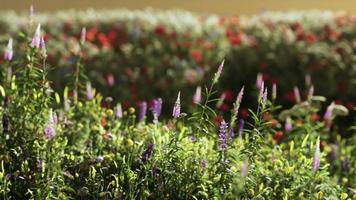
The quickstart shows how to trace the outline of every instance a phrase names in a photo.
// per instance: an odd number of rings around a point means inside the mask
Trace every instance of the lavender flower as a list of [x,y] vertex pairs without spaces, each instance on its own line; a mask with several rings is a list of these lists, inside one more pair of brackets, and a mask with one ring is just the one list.
[[4,60],[11,61],[13,57],[13,40],[11,37],[8,42],[7,46],[4,53]]
[[219,148],[222,152],[223,151],[227,149],[227,144],[228,140],[227,133],[228,126],[226,122],[224,121],[226,120],[223,120],[220,125],[219,130],[219,141],[220,143]]
[[115,114],[116,118],[121,119],[123,116],[122,107],[120,103],[118,103],[115,108]]
[[307,96],[308,100],[311,100],[314,94],[314,87],[312,84],[311,87],[309,89],[308,94],[308,98]]
[[102,156],[97,156],[95,159],[96,162],[100,163],[104,161],[104,157]]
[[140,110],[139,113],[139,121],[141,122],[145,120],[147,111],[147,103],[145,102],[141,102],[139,105]]
[[213,84],[217,83],[219,78],[220,78],[221,74],[223,70],[224,64],[225,61],[223,60],[218,69],[218,70],[215,74],[213,80]]
[[154,147],[152,143],[150,143],[147,147],[147,148],[143,153],[141,157],[141,161],[144,163],[147,163],[149,159],[152,155],[153,151],[153,147]]
[[58,117],[54,117],[53,111],[51,109],[49,112],[49,118],[47,124],[45,128],[45,136],[44,134],[45,139],[49,140],[53,139],[53,138],[56,134],[55,125],[56,127],[56,118]]
[[289,118],[288,116],[285,122],[285,126],[284,124],[285,131],[289,132],[293,129],[291,120],[290,116]]
[[335,106],[334,102],[333,102],[328,106],[323,118],[325,121],[330,122],[332,118],[334,106]]
[[87,82],[86,85],[86,94],[87,100],[92,100],[94,96],[94,93],[90,82]]
[[238,129],[239,138],[242,138],[242,136],[244,129],[245,121],[242,119],[240,119],[239,124],[239,131]]
[[231,120],[230,125],[232,129],[234,128],[236,119],[238,115],[239,107],[240,109],[240,104],[241,104],[244,92],[244,85],[240,90],[236,99],[235,104],[234,102],[233,114]]
[[256,82],[256,87],[259,89],[263,88],[263,77],[262,73],[258,73],[257,75]]
[[86,39],[86,29],[84,26],[81,31],[81,35],[80,42],[82,45],[85,43]]
[[264,83],[262,80],[261,85],[259,88],[259,91],[258,102],[262,102],[261,101],[263,97],[265,87],[264,89]]
[[153,118],[153,123],[157,124],[158,123],[158,119],[161,113],[162,107],[162,99],[160,98],[156,98],[158,99],[154,99],[152,103],[152,107],[151,110],[152,108],[153,117],[154,119]]
[[293,90],[294,92],[294,96],[297,103],[300,103],[301,102],[301,98],[300,94],[299,89],[296,85]]
[[47,55],[45,41],[43,37],[41,37],[40,44],[40,49],[42,50],[42,54],[45,58]]
[[320,167],[320,138],[318,138],[316,143],[316,147],[313,160],[312,164],[312,168],[315,173]]
[[235,112],[237,116],[239,109],[239,108],[242,101],[242,100],[244,93],[244,85],[240,90],[236,99],[234,109],[234,114]]
[[229,140],[233,140],[234,136],[235,138],[235,133],[232,127],[231,129],[230,127],[229,132]]
[[195,104],[199,104],[200,103],[202,98],[201,92],[201,88],[199,85],[196,89],[195,93],[193,97],[193,103]]
[[272,99],[273,101],[276,100],[277,96],[277,87],[276,83],[273,83],[272,90]]
[[179,92],[174,106],[172,116],[175,118],[179,118],[181,110],[180,97],[180,92]]
[[31,43],[31,47],[36,48],[40,48],[41,40],[41,26],[42,25],[38,24],[36,31],[34,35]]
[[264,108],[267,102],[268,92],[268,91],[267,87],[266,87],[263,94],[262,99],[262,105]]

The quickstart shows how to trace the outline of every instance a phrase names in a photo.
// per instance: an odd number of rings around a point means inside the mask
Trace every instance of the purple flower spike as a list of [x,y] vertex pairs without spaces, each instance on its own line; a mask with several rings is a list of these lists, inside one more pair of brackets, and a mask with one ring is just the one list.
[[297,103],[300,103],[301,102],[301,98],[300,94],[299,89],[296,85],[293,90],[294,92],[294,96]]
[[94,93],[90,82],[87,82],[86,85],[86,94],[87,100],[92,100],[94,96]]
[[228,140],[227,133],[228,126],[226,122],[224,121],[226,120],[223,120],[220,125],[219,130],[219,141],[220,143],[219,148],[222,152],[223,151],[227,149],[227,144]]
[[201,92],[201,88],[199,85],[196,89],[196,91],[193,97],[193,103],[195,104],[199,104],[200,103],[202,98]]
[[333,113],[334,106],[335,106],[334,102],[333,102],[328,106],[323,118],[324,118],[325,121],[331,121]]
[[262,100],[262,105],[265,106],[267,102],[268,92],[268,91],[267,87],[266,87],[263,93]]
[[179,92],[174,106],[172,116],[175,118],[179,118],[181,113],[180,114],[181,110],[180,97],[180,92]]
[[13,40],[11,37],[8,42],[7,46],[4,53],[4,60],[11,61],[13,57]]
[[240,90],[236,99],[235,105],[234,107],[234,111],[235,115],[237,115],[239,110],[240,104],[241,104],[244,93],[244,85]]
[[153,118],[153,123],[157,124],[158,123],[158,119],[161,113],[162,107],[162,99],[160,98],[156,98],[158,99],[154,99],[152,103],[152,107],[151,110],[152,108],[153,117],[154,119]]
[[317,139],[316,147],[313,160],[312,164],[312,168],[315,173],[318,169],[319,171],[320,165],[320,138]]
[[45,136],[44,134],[45,139],[49,140],[53,139],[53,138],[56,134],[56,132],[55,128],[57,121],[57,117],[55,113],[54,115],[52,110],[50,110],[49,114],[49,118],[47,124],[45,128]]
[[264,83],[262,80],[261,85],[259,89],[259,93],[258,100],[260,103],[263,97],[264,91]]
[[220,64],[217,72],[215,73],[213,81],[213,84],[217,83],[219,78],[220,78],[222,72],[224,67],[224,61],[225,63],[224,59],[221,64]]
[[141,157],[141,161],[144,163],[147,163],[149,159],[152,155],[153,151],[153,147],[154,147],[152,143],[150,143],[147,147],[147,148],[143,153]]
[[242,119],[240,119],[239,124],[239,131],[238,129],[239,138],[242,138],[242,136],[244,129],[245,121]]
[[257,75],[256,82],[256,87],[259,89],[263,88],[263,77],[262,73],[258,73]]
[[293,129],[291,119],[290,117],[287,117],[284,127],[285,129],[285,131],[289,132]]
[[82,45],[85,43],[86,39],[86,29],[84,26],[81,31],[81,35],[80,42]]
[[141,102],[139,105],[140,110],[139,113],[139,121],[142,122],[145,120],[147,111],[147,103],[145,102]]
[[116,118],[121,119],[123,116],[122,107],[120,103],[118,103],[115,108],[115,114]]
[[37,28],[31,43],[31,47],[36,48],[40,48],[41,42],[41,26],[42,25],[38,24]]

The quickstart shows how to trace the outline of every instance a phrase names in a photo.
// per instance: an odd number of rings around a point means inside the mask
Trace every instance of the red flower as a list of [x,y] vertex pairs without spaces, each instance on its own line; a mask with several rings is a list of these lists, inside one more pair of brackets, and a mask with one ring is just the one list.
[[318,114],[312,114],[310,117],[311,120],[315,122],[320,120],[321,118],[322,117]]
[[219,109],[223,111],[227,111],[229,109],[229,105],[228,105],[225,103],[224,103],[220,105],[219,108]]
[[348,102],[346,105],[347,108],[351,110],[355,108],[356,106],[356,104],[351,102]]
[[107,36],[103,33],[99,33],[98,35],[98,39],[102,47],[106,47],[110,46],[110,42]]
[[295,102],[296,98],[295,100],[295,96],[294,91],[289,91],[288,93],[287,91],[286,98],[289,102]]
[[228,101],[229,101],[233,100],[234,96],[233,92],[231,91],[233,90],[225,90],[224,92],[224,96],[225,98],[224,99]]
[[110,42],[115,42],[117,37],[117,33],[114,31],[110,31],[107,36],[107,38],[108,38]]
[[97,33],[97,29],[94,27],[90,28],[87,32],[86,36],[86,40],[91,41],[93,41],[94,40]]
[[314,33],[310,33],[306,35],[306,39],[308,43],[312,44],[316,42],[317,42],[318,38],[317,37]]
[[161,26],[157,26],[155,29],[155,33],[160,36],[164,36],[166,33],[166,31],[164,27],[160,25]]
[[240,35],[239,33],[239,35],[231,36],[229,38],[231,45],[234,46],[240,45],[242,41],[242,39]]
[[109,73],[106,77],[106,79],[108,86],[112,87],[112,85],[113,87],[115,83],[115,79],[113,74],[111,73]]
[[192,50],[191,55],[191,56],[193,59],[194,60],[197,62],[201,62],[203,60],[203,56],[201,51],[199,50]]
[[244,108],[241,108],[240,111],[240,115],[243,119],[247,119],[250,115],[248,109]]
[[273,140],[279,143],[282,138],[284,134],[282,131],[278,131],[274,134],[273,139]]

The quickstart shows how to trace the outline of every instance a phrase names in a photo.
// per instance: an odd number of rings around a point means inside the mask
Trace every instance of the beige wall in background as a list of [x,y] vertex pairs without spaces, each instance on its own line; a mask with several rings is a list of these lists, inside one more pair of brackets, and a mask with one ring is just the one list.
[[17,11],[24,11],[28,10],[29,5],[33,4],[38,12],[45,11],[49,11],[74,8],[77,9],[93,8],[100,9],[125,8],[134,9],[140,9],[150,7],[164,9],[179,8],[198,12],[224,14],[250,14],[257,13],[263,10],[276,10],[307,9],[311,9],[344,10],[353,13],[356,11],[356,0],[0,0],[0,10],[7,10],[11,9]]

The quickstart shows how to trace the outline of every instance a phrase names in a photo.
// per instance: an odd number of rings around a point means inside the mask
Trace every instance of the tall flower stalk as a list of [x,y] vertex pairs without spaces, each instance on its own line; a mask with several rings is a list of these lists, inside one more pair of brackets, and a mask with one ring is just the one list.
[[313,159],[312,164],[312,170],[315,172],[319,170],[320,166],[320,139],[319,136],[316,142],[316,146]]
[[172,116],[176,119],[180,117],[181,111],[180,95],[180,92],[179,92],[174,106],[173,109]]

